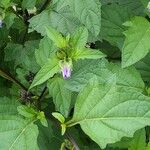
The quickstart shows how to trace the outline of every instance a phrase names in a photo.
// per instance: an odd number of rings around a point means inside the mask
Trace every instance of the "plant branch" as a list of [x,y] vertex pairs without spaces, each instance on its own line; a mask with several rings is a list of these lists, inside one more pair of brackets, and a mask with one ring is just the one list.
[[0,69],[0,76],[1,76],[6,79],[14,83],[24,90],[27,91],[29,90],[20,82],[16,79],[9,73],[5,71],[2,69]]
[[24,24],[26,25],[24,33],[23,32],[22,42],[23,46],[25,44],[27,33],[28,35],[29,22],[28,23],[29,16],[28,12],[25,8],[23,15]]
[[[77,143],[70,133],[67,131],[66,132],[64,136],[73,144],[73,145],[75,149],[76,150],[80,150],[80,149]],[[52,117],[50,115],[49,119],[52,121],[53,125],[57,128],[58,128],[62,127],[60,126],[60,122],[59,122]]]
[[37,101],[38,101],[38,107],[40,111],[41,109],[41,101],[47,89],[47,87],[45,87],[42,92]]
[[67,136],[68,140],[70,140],[70,141],[73,145],[75,149],[76,150],[80,150],[80,149],[73,137],[72,137],[70,133],[66,132],[66,138]]

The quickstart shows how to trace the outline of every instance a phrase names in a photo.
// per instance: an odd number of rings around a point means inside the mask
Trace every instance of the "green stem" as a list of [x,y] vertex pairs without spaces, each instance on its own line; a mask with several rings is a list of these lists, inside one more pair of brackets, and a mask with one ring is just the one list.
[[78,124],[78,122],[74,122],[73,120],[69,120],[69,121],[65,123],[66,127],[70,127],[74,126]]
[[47,89],[47,87],[45,87],[42,92],[37,101],[38,103],[38,107],[40,111],[41,109],[41,100],[43,97]]

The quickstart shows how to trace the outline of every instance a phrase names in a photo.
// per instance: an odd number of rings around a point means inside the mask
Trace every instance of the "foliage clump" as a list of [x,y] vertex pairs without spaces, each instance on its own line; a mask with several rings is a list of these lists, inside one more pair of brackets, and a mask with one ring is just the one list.
[[78,0],[1,0],[0,3],[0,149],[7,150],[63,150],[96,150],[100,149],[109,150],[150,150],[149,140],[150,136],[150,56],[150,4],[149,0]]

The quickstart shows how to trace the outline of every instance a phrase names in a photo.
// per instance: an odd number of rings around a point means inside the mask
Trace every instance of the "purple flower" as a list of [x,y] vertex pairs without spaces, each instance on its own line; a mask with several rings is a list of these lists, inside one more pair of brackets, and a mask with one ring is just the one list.
[[61,72],[64,79],[66,79],[70,77],[71,76],[72,68],[72,60],[70,59],[69,58],[67,62],[66,60],[60,61]]
[[66,63],[66,65],[65,63],[62,67],[62,70],[61,71],[64,79],[66,79],[70,77],[71,75],[71,71],[72,71],[70,66]]

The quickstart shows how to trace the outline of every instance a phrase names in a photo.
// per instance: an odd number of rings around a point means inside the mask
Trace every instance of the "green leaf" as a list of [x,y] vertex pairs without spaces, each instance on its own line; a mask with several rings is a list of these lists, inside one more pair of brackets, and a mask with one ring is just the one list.
[[[6,115],[11,113],[11,115],[17,115],[18,113],[17,108],[20,104],[18,101],[13,99],[13,100],[10,99],[6,97],[0,97],[0,105],[1,103],[0,107],[0,111],[1,115]],[[9,106],[9,110],[8,108]]]
[[125,0],[127,1],[121,0],[102,0],[102,5],[104,5],[117,4],[123,8],[124,7],[128,9],[126,10],[129,10],[131,14],[136,16],[139,15],[144,15],[144,11],[143,13],[144,8],[141,4],[141,1],[143,0],[132,1],[134,0]]
[[36,111],[32,108],[27,106],[21,105],[23,106],[18,106],[17,109],[19,114],[27,118],[32,118],[36,116],[37,115],[37,111]]
[[120,140],[122,141],[120,141],[114,144],[110,144],[110,147],[122,149],[135,150],[145,150],[146,146],[146,139],[145,128],[141,129],[137,131],[136,131],[133,137],[134,138],[130,138],[124,137]]
[[[116,46],[121,49],[123,45],[124,39],[122,32],[124,32],[126,28],[123,25],[123,23],[127,21],[132,17],[135,15],[144,15],[144,9],[142,5],[141,4],[140,0],[135,1],[131,0],[125,0],[127,1],[121,0],[106,0],[102,1],[102,16],[101,31],[99,35],[100,39],[102,39],[106,40],[111,43],[111,44]],[[113,15],[113,16],[111,15],[112,13]]]
[[59,128],[58,128],[54,125],[53,124],[49,119],[48,122],[48,127],[45,127],[40,124],[42,123],[38,123],[39,131],[38,141],[38,145],[40,150],[48,150],[49,148],[53,150],[57,150],[60,149],[61,143],[63,142],[63,138],[60,134],[60,132]]
[[36,75],[30,87],[30,89],[34,87],[43,83],[52,77],[53,77],[54,74],[58,72],[59,72],[60,67],[59,66],[59,61],[58,59],[54,57],[54,58],[48,60],[46,63],[40,70]]
[[80,22],[75,16],[72,12],[69,6],[68,5],[64,6],[60,4],[61,7],[58,7],[59,3],[61,3],[61,1],[59,0],[58,4],[57,2],[56,8],[55,8],[52,10],[50,15],[51,21],[50,23],[51,25],[52,26],[65,35],[67,35],[69,33],[73,33],[76,29],[77,28],[82,25],[81,24]]
[[62,123],[66,122],[65,121],[65,118],[59,113],[56,112],[52,113],[53,116]]
[[1,0],[0,2],[0,6],[1,5],[6,8],[9,7],[10,3],[11,0]]
[[22,45],[18,44],[10,43],[8,43],[6,48],[5,49],[5,61],[14,61],[16,66],[21,63],[22,60],[24,60],[23,57],[25,58],[26,56],[25,51],[20,51],[23,49]]
[[35,50],[38,46],[39,41],[37,40],[33,40],[35,41],[26,41],[24,45],[24,46],[20,44],[8,43],[5,49],[5,61],[10,61],[12,65],[13,61],[14,63],[14,68],[20,65],[25,69],[34,72],[38,71],[39,67],[36,62],[36,61],[34,53]]
[[43,111],[39,112],[37,114],[37,119],[39,119],[42,125],[46,127],[48,127],[48,123],[44,113]]
[[109,147],[114,148],[123,149],[127,149],[129,147],[130,143],[132,140],[132,138],[123,137],[121,140],[122,141],[119,141],[113,144],[109,144]]
[[129,10],[126,7],[117,5],[118,4],[112,4],[110,5],[106,5],[102,6],[102,22],[100,36],[99,34],[100,38],[101,38],[108,41],[109,42],[113,45],[118,46],[116,47],[122,48],[123,43],[124,41],[124,37],[122,33],[123,31],[124,33],[125,28],[122,24],[130,18]]
[[94,78],[90,82],[80,93],[77,98],[75,106],[74,114],[72,120],[65,124],[69,127],[78,124],[80,124],[84,132],[102,148],[105,148],[108,143],[114,143],[120,140],[124,136],[128,137],[132,137],[135,131],[147,125],[150,125],[150,98],[143,95],[139,92],[135,92],[135,90],[130,90],[126,88],[120,88],[116,87],[114,78],[109,84],[101,85]]
[[102,6],[105,5],[107,5],[111,3],[112,4],[113,3],[117,3],[119,1],[117,0],[112,0],[114,1],[110,0],[101,0]]
[[146,138],[145,129],[140,129],[142,130],[137,131],[134,136],[133,140],[131,142],[129,148],[128,146],[128,150],[146,150]]
[[28,21],[30,22],[29,29],[30,27],[29,32],[31,32],[35,30],[43,35],[47,34],[46,33],[45,27],[47,27],[51,26],[56,29],[60,32],[64,34],[65,35],[69,33],[67,32],[71,33],[75,31],[75,30],[80,24],[79,20],[76,18],[75,18],[70,9],[68,6],[64,6],[60,8],[59,6],[57,9],[57,5],[55,6],[52,2],[51,7],[52,7],[51,10],[45,10],[41,13],[40,14],[33,17]]
[[101,4],[99,0],[93,0],[91,3],[91,0],[74,0],[69,2],[70,4],[71,9],[75,15],[81,22],[82,24],[86,26],[86,27],[95,37],[99,34],[101,25]]
[[34,8],[37,0],[31,0],[33,1],[29,0],[23,0],[22,3],[22,7],[25,9],[30,9]]
[[125,7],[129,10],[130,10],[131,13],[136,16],[142,15],[142,16],[146,15],[144,13],[144,8],[141,4],[141,1],[139,0],[135,1],[131,0],[125,0],[127,1],[121,0],[119,0],[119,5],[123,7]]
[[139,91],[143,92],[145,89],[145,85],[142,78],[141,77],[140,73],[135,69],[136,68],[132,66],[124,69],[121,68],[121,64],[117,64],[111,63],[109,64],[108,65],[108,70],[109,68],[112,72],[112,73],[116,74],[116,81],[118,86],[131,88],[136,90]]
[[62,135],[64,135],[66,131],[66,125],[65,124],[61,124],[61,129],[62,127],[61,134]]
[[93,76],[97,76],[98,80],[103,84],[109,81],[113,74],[110,70],[108,70],[106,61],[104,60],[90,60],[84,59],[86,60],[80,60],[75,63],[73,69],[75,70],[73,70],[71,78],[66,81],[66,83],[65,87],[70,90],[78,92],[86,85]]
[[72,75],[72,77],[68,80],[65,86],[70,90],[79,92],[89,81],[93,76],[97,76],[98,79],[101,84],[107,83],[110,79],[110,77],[113,77],[115,73],[116,77],[116,81],[118,86],[122,87],[126,87],[130,88],[135,89],[142,92],[144,91],[145,86],[139,73],[134,67],[130,67],[123,69],[122,69],[120,64],[109,63],[105,60],[84,60],[80,61],[80,59],[78,62],[74,64],[74,69]]
[[137,63],[135,64],[137,65],[135,65],[137,69],[140,73],[144,82],[149,86],[150,86],[150,60],[149,62],[150,58],[150,54],[149,53],[146,57]]
[[76,60],[81,59],[97,59],[105,57],[107,55],[104,54],[99,50],[87,48],[80,48],[82,49],[77,49],[77,50],[72,52],[73,54],[72,53],[72,58]]
[[0,47],[4,46],[8,40],[8,35],[9,33],[7,29],[5,28],[2,29],[4,30],[0,30],[0,44],[1,46]]
[[39,49],[36,49],[35,54],[36,60],[38,64],[42,67],[47,61],[56,50],[56,48],[51,40],[46,36],[47,37],[45,37],[41,40],[39,45]]
[[[129,26],[129,28],[125,33],[126,37],[123,48],[122,53],[122,67],[124,68],[129,66],[137,62],[143,58],[147,55],[150,49],[150,42],[149,44],[150,36],[149,38],[150,30],[150,24],[145,18],[141,17],[135,17],[134,19],[130,21],[125,23],[126,26]],[[143,28],[140,27],[142,26]]]
[[11,13],[7,12],[5,17],[4,20],[4,21],[6,24],[7,29],[9,29],[13,24],[15,20],[16,16],[14,13]]
[[146,148],[146,150],[150,150],[150,142],[149,142]]
[[29,20],[30,24],[29,25],[29,32],[31,32],[35,30],[39,33],[43,34],[41,35],[46,35],[46,32],[45,28],[46,26],[50,26],[50,12],[48,11],[43,11],[43,12],[38,15],[37,15],[33,17]]
[[[26,29],[26,25],[25,23],[21,17],[16,17],[13,24],[12,24],[11,28],[13,28],[13,30],[17,31],[15,30],[16,28],[19,31],[19,33],[24,31]],[[15,40],[17,40],[16,38]],[[20,33],[19,36],[20,36]],[[15,36],[13,35],[13,36]],[[17,36],[17,35],[16,35]],[[19,39],[18,39],[19,40]],[[19,42],[20,42],[20,41]]]
[[16,71],[17,76],[16,76],[19,81],[21,81],[21,82],[24,86],[29,87],[33,79],[35,74],[31,72],[28,70],[20,68],[17,68]]
[[67,45],[67,41],[66,40],[58,31],[51,27],[47,27],[46,29],[47,35],[54,43],[58,48],[65,48]]
[[49,90],[50,95],[53,97],[53,101],[55,105],[55,110],[61,112],[61,115],[62,113],[65,117],[69,117],[68,116],[70,110],[71,102],[71,91],[67,89],[64,87],[65,83],[65,80],[59,77],[56,77],[50,80],[49,81],[47,85]]
[[1,139],[0,145],[0,149],[7,150],[13,150],[11,149],[19,150],[21,144],[21,149],[24,150],[28,149],[29,150],[38,149],[37,140],[38,133],[38,129],[36,125],[34,124],[35,120],[34,119],[28,120],[29,119],[24,119],[21,117],[17,115],[17,108],[18,104],[17,104],[16,100],[12,100],[7,98],[0,98],[0,120],[0,141]]
[[86,28],[85,27],[81,27],[77,29],[74,33],[70,40],[70,45],[75,49],[79,49],[85,47],[86,44],[88,39],[88,32]]
[[40,121],[43,126],[48,127],[48,124],[46,118],[41,118]]
[[148,4],[149,0],[140,0],[144,7],[146,8]]

